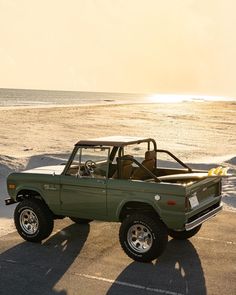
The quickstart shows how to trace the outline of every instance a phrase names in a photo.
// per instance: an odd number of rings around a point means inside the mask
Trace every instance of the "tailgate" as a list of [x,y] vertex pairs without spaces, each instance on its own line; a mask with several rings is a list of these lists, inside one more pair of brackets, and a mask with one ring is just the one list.
[[221,201],[221,177],[209,177],[187,187],[186,206],[187,207],[185,229],[190,230],[204,222],[214,216],[220,211],[222,210]]
[[218,197],[222,196],[221,195],[221,177],[208,177],[191,185],[186,188],[189,203],[188,206],[188,211],[190,211],[198,207],[201,207],[210,203],[214,202],[214,200],[218,200]]

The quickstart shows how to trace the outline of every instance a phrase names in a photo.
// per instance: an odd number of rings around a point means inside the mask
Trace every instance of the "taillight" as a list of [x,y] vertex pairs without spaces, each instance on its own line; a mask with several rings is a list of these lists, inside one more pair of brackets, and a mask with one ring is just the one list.
[[185,196],[185,211],[189,211],[189,197],[187,196]]

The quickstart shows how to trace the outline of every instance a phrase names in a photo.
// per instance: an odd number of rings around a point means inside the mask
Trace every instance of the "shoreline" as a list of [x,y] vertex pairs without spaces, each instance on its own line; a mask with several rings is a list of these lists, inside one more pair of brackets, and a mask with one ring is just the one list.
[[206,100],[192,100],[188,101],[168,102],[159,102],[143,100],[132,102],[129,100],[125,101],[117,101],[113,100],[109,101],[103,100],[105,101],[97,102],[84,103],[70,104],[42,104],[28,105],[24,105],[4,106],[0,105],[0,111],[18,110],[29,109],[54,109],[52,108],[58,109],[86,107],[104,107],[109,106],[107,107],[118,106],[146,105],[171,106],[185,104],[197,104],[195,105],[204,104],[235,104],[236,106],[236,101],[224,100],[220,101]]

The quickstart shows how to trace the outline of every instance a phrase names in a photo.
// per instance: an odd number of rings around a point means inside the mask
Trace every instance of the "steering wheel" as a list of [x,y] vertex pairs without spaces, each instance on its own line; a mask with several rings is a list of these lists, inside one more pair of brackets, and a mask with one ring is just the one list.
[[94,170],[95,167],[96,169],[96,164],[95,162],[91,160],[87,160],[84,165],[85,170],[85,174],[89,176],[93,176]]

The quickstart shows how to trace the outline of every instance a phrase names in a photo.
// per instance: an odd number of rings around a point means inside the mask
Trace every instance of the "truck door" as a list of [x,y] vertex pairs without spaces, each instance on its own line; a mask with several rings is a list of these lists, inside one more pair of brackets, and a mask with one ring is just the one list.
[[61,175],[61,191],[60,193],[61,209],[64,215],[83,218],[94,219],[106,218],[107,214],[107,193],[106,193],[109,158],[110,148],[79,147],[70,165],[64,175]]

